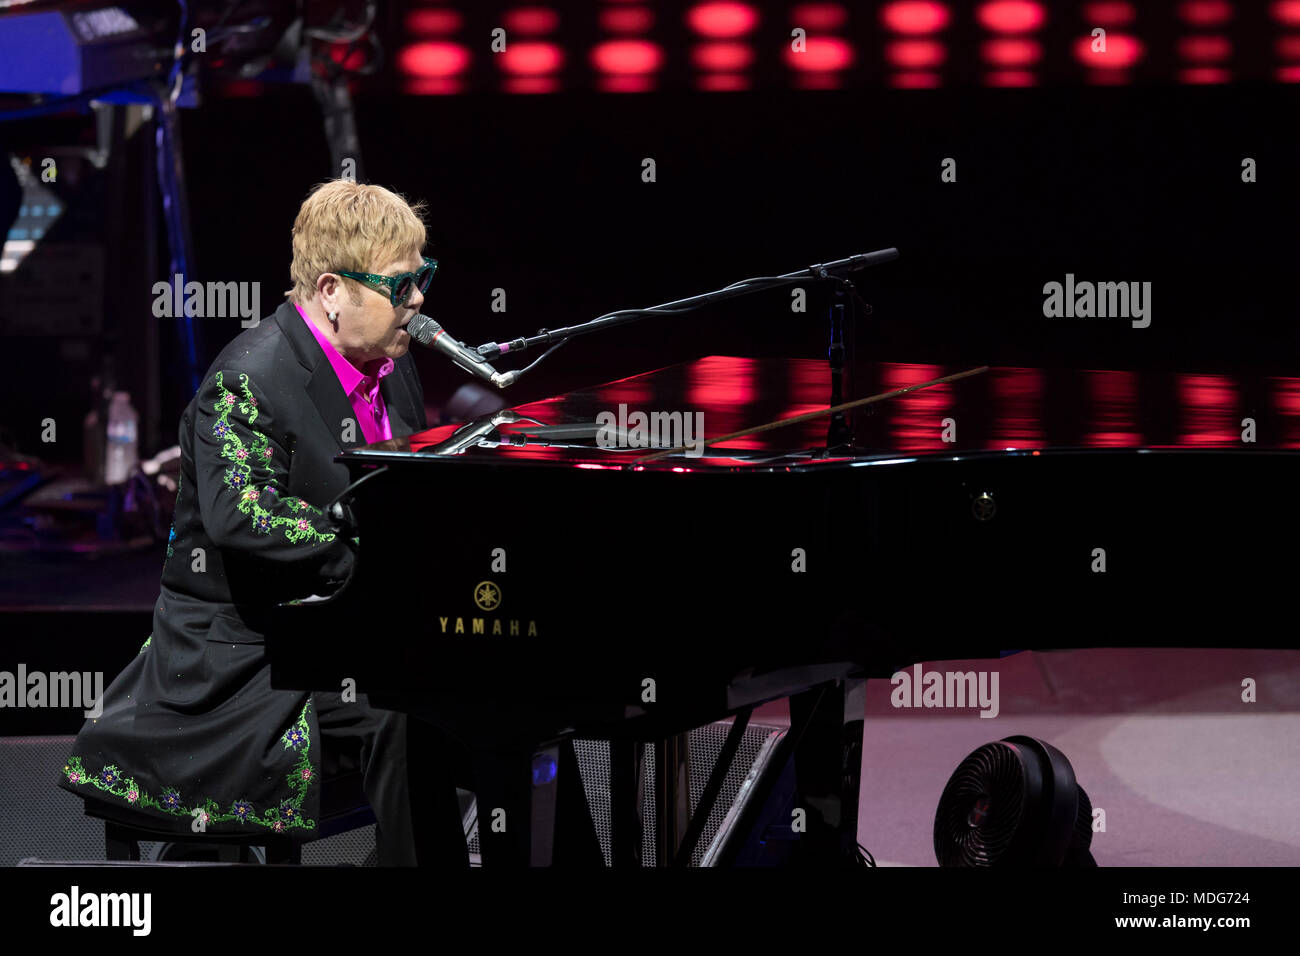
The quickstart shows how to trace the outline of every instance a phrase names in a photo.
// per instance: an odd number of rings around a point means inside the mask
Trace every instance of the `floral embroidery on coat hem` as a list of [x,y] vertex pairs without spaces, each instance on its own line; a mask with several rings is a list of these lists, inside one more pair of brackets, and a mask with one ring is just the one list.
[[123,773],[114,765],[105,766],[96,774],[88,773],[79,756],[71,756],[63,769],[69,783],[76,785],[88,784],[108,794],[122,798],[130,805],[181,817],[201,818],[205,825],[232,822],[256,824],[278,834],[292,829],[313,830],[317,824],[303,815],[302,804],[308,789],[317,776],[309,758],[310,740],[307,714],[312,702],[309,697],[296,722],[279,738],[286,748],[300,751],[299,759],[286,777],[287,786],[294,795],[288,800],[258,812],[253,803],[244,799],[234,800],[224,812],[216,800],[208,798],[192,806],[186,806],[177,787],[164,787],[157,797],[140,788],[134,778]]

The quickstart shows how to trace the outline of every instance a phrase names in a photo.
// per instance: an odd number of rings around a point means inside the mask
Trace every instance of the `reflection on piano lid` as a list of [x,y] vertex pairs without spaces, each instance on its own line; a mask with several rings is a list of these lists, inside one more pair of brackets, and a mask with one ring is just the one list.
[[[993,367],[986,373],[905,394],[847,412],[855,437],[854,458],[879,459],[1013,451],[1034,454],[1047,449],[1115,450],[1144,448],[1269,450],[1300,449],[1300,378],[1176,372]],[[829,406],[830,374],[826,361],[711,356],[528,404],[463,425],[450,425],[356,450],[349,457],[379,460],[394,452],[569,464],[579,467],[713,469],[792,466],[834,460],[825,454],[829,416],[734,439],[692,457],[683,453],[642,466],[637,460],[659,448],[688,444],[667,423],[702,424],[705,440]],[[859,381],[845,386],[848,398],[859,398],[946,376],[961,369],[927,364],[877,363],[858,367]],[[676,419],[659,418],[661,440],[647,446],[601,447],[601,422],[617,422],[624,431],[606,428],[604,438],[649,434],[653,414],[679,413]]]

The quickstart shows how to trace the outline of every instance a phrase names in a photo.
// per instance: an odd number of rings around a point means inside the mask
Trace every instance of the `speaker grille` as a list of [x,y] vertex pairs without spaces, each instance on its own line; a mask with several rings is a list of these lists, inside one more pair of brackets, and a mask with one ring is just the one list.
[[303,846],[301,855],[302,865],[334,866],[344,864],[362,866],[377,866],[377,854],[375,836],[375,823],[366,826],[336,834],[327,838],[310,842]]
[[72,860],[105,860],[103,823],[84,816],[82,799],[56,786],[58,770],[71,753],[75,738],[71,736],[0,737],[0,821],[0,865],[13,866],[25,858]]

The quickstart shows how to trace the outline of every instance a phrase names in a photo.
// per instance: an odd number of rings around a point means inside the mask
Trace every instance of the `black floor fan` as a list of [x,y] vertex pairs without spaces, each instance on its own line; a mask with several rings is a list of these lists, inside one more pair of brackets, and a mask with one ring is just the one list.
[[943,791],[935,817],[933,846],[940,866],[971,867],[1092,867],[1097,865],[1090,851],[1092,831],[1092,807],[1086,792],[1078,784],[1070,762],[1060,751],[1041,740],[1026,736],[1010,736],[978,748],[959,765]]

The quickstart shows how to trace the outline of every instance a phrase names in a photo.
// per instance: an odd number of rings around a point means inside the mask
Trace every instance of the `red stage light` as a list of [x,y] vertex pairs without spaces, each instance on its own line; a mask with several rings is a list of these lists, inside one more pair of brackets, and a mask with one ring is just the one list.
[[1274,19],[1287,25],[1300,26],[1300,0],[1278,0],[1273,5],[1270,12]]
[[1300,65],[1289,65],[1278,68],[1275,75],[1278,82],[1289,83],[1300,83]]
[[1181,58],[1194,61],[1211,62],[1228,59],[1232,53],[1232,45],[1228,38],[1218,35],[1205,35],[1201,36],[1186,36],[1178,39],[1178,50]]
[[997,87],[1016,88],[1031,87],[1037,85],[1037,78],[1033,72],[1022,70],[999,70],[988,73],[985,80],[987,86]]
[[833,37],[807,37],[805,51],[800,54],[787,45],[783,50],[787,66],[796,70],[811,73],[819,73],[844,69],[851,65],[854,59],[853,49],[846,41]]
[[505,51],[498,55],[503,69],[509,73],[536,76],[555,72],[563,65],[563,52],[557,45],[545,42],[529,41],[508,43]]
[[1005,67],[1029,65],[1038,62],[1041,57],[1041,46],[1036,40],[1015,38],[997,38],[986,41],[982,47],[982,57],[987,63]]
[[1192,67],[1179,70],[1179,83],[1191,85],[1210,85],[1227,83],[1231,81],[1231,71],[1218,67]]
[[1276,51],[1279,58],[1286,60],[1295,60],[1300,59],[1300,36],[1296,35],[1286,35],[1278,38],[1276,42]]
[[459,77],[414,77],[403,79],[402,88],[403,93],[422,95],[455,95],[463,92],[463,84]]
[[692,51],[691,58],[696,67],[703,70],[718,71],[733,71],[746,69],[752,64],[754,57],[753,51],[747,44],[721,41],[697,45]]
[[942,43],[931,40],[901,40],[892,42],[886,47],[886,57],[891,64],[898,67],[913,69],[939,66],[946,58],[946,51]]
[[751,84],[747,77],[738,74],[722,73],[709,73],[698,78],[697,87],[702,90],[713,92],[739,91],[749,89]]
[[1108,0],[1106,2],[1096,2],[1085,4],[1082,13],[1082,17],[1089,25],[1107,27],[1126,24],[1132,21],[1136,15],[1131,3]]
[[1196,26],[1213,26],[1225,23],[1232,17],[1233,11],[1232,5],[1226,0],[1189,0],[1180,5],[1178,12],[1179,16],[1187,23]]
[[831,72],[806,72],[795,75],[795,87],[802,90],[824,90],[839,89],[843,85],[838,74]]
[[597,87],[601,92],[612,93],[638,93],[651,92],[656,88],[653,76],[642,74],[612,74],[598,78]]
[[890,77],[889,84],[900,89],[929,89],[941,87],[941,79],[938,73],[915,71],[897,73]]
[[463,46],[455,43],[431,41],[412,44],[401,50],[398,57],[398,66],[400,71],[408,76],[427,77],[449,77],[463,72],[468,68],[470,57],[468,50]]
[[977,12],[977,17],[982,26],[991,31],[1016,33],[1037,30],[1042,26],[1046,18],[1042,5],[1028,0],[1000,0],[983,4]]
[[427,9],[408,12],[404,20],[407,31],[416,34],[450,34],[459,30],[462,25],[462,17],[457,11],[446,9]]
[[557,92],[560,87],[556,78],[549,76],[514,76],[506,78],[503,84],[503,90],[510,94],[547,94]]
[[687,12],[687,23],[692,30],[705,36],[720,38],[732,38],[744,35],[755,28],[759,19],[757,11],[749,4],[730,2],[714,2],[697,5]]
[[555,10],[545,7],[522,7],[507,11],[502,18],[507,34],[516,33],[527,35],[538,35],[550,33],[558,27],[559,17]]
[[945,4],[934,2],[919,2],[919,0],[899,0],[881,8],[881,21],[889,29],[897,33],[910,34],[922,34],[940,31],[947,27],[949,14]]
[[1127,34],[1107,33],[1105,52],[1093,52],[1092,47],[1095,38],[1089,36],[1079,37],[1074,46],[1075,58],[1084,65],[1094,69],[1114,70],[1126,68],[1137,62],[1144,54],[1144,47],[1137,38]]
[[592,65],[601,73],[631,75],[652,73],[660,68],[663,58],[662,51],[656,44],[641,40],[612,40],[598,44],[591,52]]
[[808,31],[834,31],[840,29],[847,22],[847,13],[844,7],[835,3],[805,3],[792,8],[790,12],[790,22],[793,26],[803,28]]
[[654,14],[650,9],[643,7],[613,8],[602,9],[599,14],[599,21],[601,28],[610,33],[641,33],[646,32],[654,26]]

